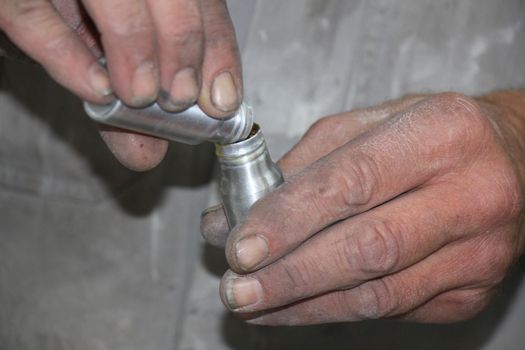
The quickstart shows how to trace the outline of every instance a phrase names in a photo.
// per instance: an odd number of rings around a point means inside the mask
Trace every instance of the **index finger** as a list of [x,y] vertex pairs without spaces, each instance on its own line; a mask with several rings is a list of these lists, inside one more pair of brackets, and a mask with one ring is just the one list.
[[241,273],[258,269],[278,259],[324,228],[340,220],[366,211],[427,182],[458,164],[463,158],[463,154],[479,149],[479,145],[472,141],[479,138],[479,133],[487,129],[478,127],[487,123],[472,100],[457,94],[443,94],[425,100],[410,107],[392,120],[353,140],[311,165],[254,205],[244,223],[232,231],[226,246],[226,256],[233,270]]

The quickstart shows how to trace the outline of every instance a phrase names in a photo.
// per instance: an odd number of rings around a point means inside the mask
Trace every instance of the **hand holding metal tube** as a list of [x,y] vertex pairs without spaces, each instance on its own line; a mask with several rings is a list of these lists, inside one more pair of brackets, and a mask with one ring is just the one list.
[[[5,0],[0,7],[0,56],[21,57],[23,53],[46,69],[54,80],[84,100],[100,104],[111,103],[116,95],[128,105],[141,108],[157,102],[165,110],[173,112],[184,110],[196,103],[209,115],[217,119],[228,118],[237,110],[243,98],[242,68],[234,30],[225,0],[133,0],[51,0],[33,1]],[[149,170],[161,162],[167,150],[166,140],[120,129],[100,126],[101,136],[117,159],[127,168],[137,171]],[[107,66],[100,64],[99,59],[103,56],[107,58]]]
[[203,234],[218,243],[226,243],[226,254],[231,270],[224,275],[221,284],[221,296],[227,307],[251,323],[266,325],[302,325],[384,318],[393,318],[419,322],[455,322],[473,317],[485,307],[515,260],[525,249],[523,218],[525,103],[525,91],[505,91],[478,98],[457,94],[415,95],[374,107],[324,118],[313,125],[296,146],[279,161],[287,181],[253,205],[243,223],[230,232],[225,229],[225,219],[221,207],[206,211],[202,222]]

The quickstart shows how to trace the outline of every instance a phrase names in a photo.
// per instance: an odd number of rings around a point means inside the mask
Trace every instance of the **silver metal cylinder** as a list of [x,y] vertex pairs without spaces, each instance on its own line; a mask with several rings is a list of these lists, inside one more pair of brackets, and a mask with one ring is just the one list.
[[250,207],[259,199],[279,186],[284,181],[281,171],[271,158],[263,134],[255,123],[252,133],[248,139],[234,144],[216,145],[216,152],[220,166],[220,182],[219,187],[220,193],[230,228],[234,227],[243,221]]
[[91,118],[97,122],[154,136],[191,145],[196,145],[207,141],[222,144],[233,143],[247,138],[253,126],[253,114],[251,108],[243,103],[233,117],[224,120],[214,119],[207,115],[196,105],[182,112],[176,113],[167,112],[155,103],[148,107],[139,109],[126,106],[120,100],[116,100],[112,103],[107,105],[101,105],[84,102],[85,111]]

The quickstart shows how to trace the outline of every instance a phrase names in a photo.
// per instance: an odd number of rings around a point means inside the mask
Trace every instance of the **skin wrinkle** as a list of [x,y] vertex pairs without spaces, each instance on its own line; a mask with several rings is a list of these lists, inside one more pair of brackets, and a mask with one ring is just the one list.
[[508,244],[502,244],[499,241],[500,236],[506,235],[505,229],[501,229],[501,234],[494,233],[490,236],[485,235],[477,237],[466,244],[470,244],[473,251],[477,253],[471,259],[471,263],[472,267],[464,273],[470,273],[474,276],[478,276],[471,279],[468,288],[492,288],[501,283],[506,272],[510,265],[512,259],[509,258],[509,248]]
[[[284,259],[282,264],[283,270],[288,277],[291,282],[291,285],[297,288],[297,292],[301,294],[301,290],[308,285],[308,282],[312,280],[312,276],[318,272],[318,268],[315,260],[313,259],[305,259],[294,263]],[[305,296],[298,294],[297,299],[303,298]],[[299,264],[296,267],[295,263]]]
[[354,245],[350,248],[350,252],[347,256],[349,260],[348,265],[365,275],[381,275],[392,270],[399,265],[400,258],[399,255],[399,245],[392,229],[392,224],[387,224],[382,220],[377,220],[369,223],[363,228],[363,232],[353,241]]

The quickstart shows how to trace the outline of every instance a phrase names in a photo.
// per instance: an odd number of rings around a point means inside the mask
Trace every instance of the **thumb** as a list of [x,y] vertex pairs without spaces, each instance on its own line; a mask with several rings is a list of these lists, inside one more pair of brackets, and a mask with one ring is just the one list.
[[210,244],[217,247],[224,247],[226,243],[230,229],[228,224],[223,206],[220,204],[209,208],[203,211],[201,215],[201,224],[200,228],[203,238]]

